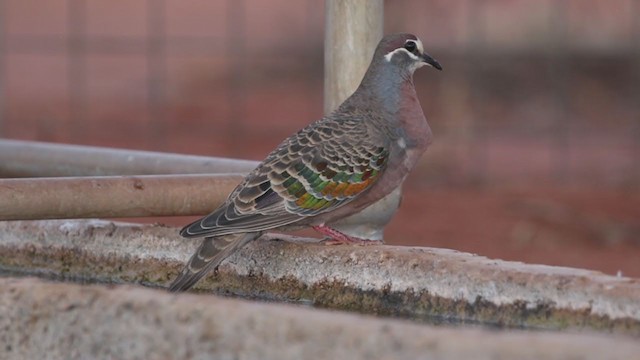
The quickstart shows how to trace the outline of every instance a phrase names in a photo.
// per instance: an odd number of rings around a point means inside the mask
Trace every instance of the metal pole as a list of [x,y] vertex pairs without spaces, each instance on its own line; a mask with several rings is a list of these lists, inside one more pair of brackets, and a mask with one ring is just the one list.
[[568,32],[569,18],[569,11],[567,3],[560,1],[554,3],[554,7],[550,15],[550,25],[554,32],[553,43],[548,47],[549,56],[552,60],[550,70],[553,83],[551,92],[555,101],[556,114],[554,118],[554,129],[551,138],[553,143],[552,156],[552,162],[553,180],[561,184],[566,183],[570,179],[571,151],[570,137],[571,127],[571,120],[569,114],[569,107],[570,97],[569,92],[570,80],[569,73],[570,69]]
[[0,177],[35,177],[80,176],[130,175],[161,174],[231,173],[247,173],[257,166],[258,162],[243,160],[142,151],[138,151],[87,146],[65,145],[26,141],[8,140],[0,140]]
[[324,107],[325,113],[331,112],[350,95],[358,86],[370,62],[376,46],[383,35],[384,4],[383,0],[327,0],[325,4],[325,68]]
[[5,131],[6,115],[6,99],[7,95],[6,88],[6,71],[5,60],[7,56],[6,48],[5,44],[6,40],[5,36],[6,34],[6,17],[5,13],[6,8],[6,4],[4,0],[0,0],[0,136],[6,136]]
[[173,216],[203,215],[210,212],[222,203],[244,176],[238,174],[212,175],[117,176],[110,177],[0,179],[0,220],[66,219],[104,217],[111,218],[124,217]]
[[[632,11],[629,13],[632,18],[632,39],[635,39],[633,45],[635,67],[634,76],[634,95],[638,100],[640,97],[640,16],[640,0],[635,0],[632,4]],[[635,114],[636,120],[631,127],[630,132],[632,139],[632,144],[635,148],[633,155],[633,159],[630,179],[635,185],[640,185],[640,105],[636,100],[635,109]]]
[[83,137],[86,132],[88,117],[88,88],[87,49],[87,0],[67,0],[67,24],[68,28],[67,49],[67,77],[68,95],[70,99],[69,117],[70,119],[66,125],[68,132],[67,142],[79,142]]
[[247,70],[250,66],[247,60],[247,44],[246,13],[246,5],[244,0],[228,0],[226,4],[227,8],[227,22],[226,51],[228,62],[227,68],[229,72],[227,94],[227,99],[230,105],[229,110],[227,133],[228,144],[235,155],[242,153],[244,147],[237,139],[242,138],[244,131],[244,123],[247,116]]
[[147,113],[149,116],[148,126],[151,139],[147,139],[154,148],[159,150],[165,148],[167,143],[167,118],[166,114],[167,102],[165,90],[167,83],[166,29],[166,4],[164,0],[160,1],[156,0],[147,0],[146,4],[147,16],[147,46],[146,57],[147,67],[146,71],[147,81]]
[[474,59],[467,62],[467,76],[472,102],[473,113],[469,129],[467,156],[470,162],[468,178],[472,185],[484,185],[488,178],[488,170],[491,160],[488,145],[487,133],[485,129],[486,116],[486,98],[482,74],[486,69],[483,65],[489,55],[486,50],[486,38],[487,18],[484,3],[472,0],[466,2],[468,18],[467,17],[468,29],[467,59]]
[[[376,46],[383,35],[384,15],[384,0],[326,0],[325,5],[325,73],[324,96],[324,109],[327,114],[334,110],[349,96],[353,93],[361,81],[369,65]],[[384,226],[389,222],[399,206],[402,190],[398,189],[358,214],[345,219],[333,227],[352,236],[371,239],[382,239]]]

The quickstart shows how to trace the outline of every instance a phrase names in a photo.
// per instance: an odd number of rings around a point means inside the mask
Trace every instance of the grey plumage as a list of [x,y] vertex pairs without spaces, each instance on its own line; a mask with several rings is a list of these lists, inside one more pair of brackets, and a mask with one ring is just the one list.
[[190,288],[212,269],[214,269],[227,257],[234,252],[238,250],[248,243],[261,235],[261,233],[246,233],[215,237],[206,237],[176,280],[170,285],[169,291],[178,291],[185,290]]
[[[329,227],[332,223],[358,212],[390,193],[401,184],[431,141],[431,132],[418,101],[412,78],[413,71],[426,64],[441,70],[440,64],[424,52],[420,41],[412,34],[393,34],[382,39],[376,50],[371,64],[357,90],[333,113],[311,124],[285,140],[255,169],[236,188],[220,207],[207,216],[183,228],[181,236],[206,238],[180,275],[169,288],[173,291],[186,290],[233,252],[260,236],[262,232],[273,229],[283,230],[311,226],[324,233],[334,236],[337,232]],[[350,238],[341,236],[342,241]]]

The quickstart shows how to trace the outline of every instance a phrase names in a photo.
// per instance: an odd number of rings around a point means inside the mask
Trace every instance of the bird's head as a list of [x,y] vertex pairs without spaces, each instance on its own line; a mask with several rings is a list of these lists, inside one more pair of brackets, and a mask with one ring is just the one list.
[[438,61],[425,52],[421,40],[414,35],[406,33],[399,33],[385,36],[380,42],[375,52],[374,59],[383,64],[390,64],[402,70],[407,71],[411,74],[417,69],[425,65],[431,66],[439,70],[443,70]]

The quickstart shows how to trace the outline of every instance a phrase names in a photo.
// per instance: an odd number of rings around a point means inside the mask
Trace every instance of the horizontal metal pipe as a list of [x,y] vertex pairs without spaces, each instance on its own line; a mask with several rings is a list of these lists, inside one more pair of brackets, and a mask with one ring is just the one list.
[[211,174],[207,175],[173,175],[58,178],[0,179],[0,220],[61,219],[105,217],[111,218],[124,217],[176,216],[202,215],[209,212],[225,200],[227,196],[244,177],[240,174]]
[[87,146],[54,144],[38,142],[11,140],[0,140],[0,177],[37,177],[82,176],[135,175],[160,174],[192,174],[215,173],[249,173],[259,162],[252,161],[223,158],[153,152],[104,148]]

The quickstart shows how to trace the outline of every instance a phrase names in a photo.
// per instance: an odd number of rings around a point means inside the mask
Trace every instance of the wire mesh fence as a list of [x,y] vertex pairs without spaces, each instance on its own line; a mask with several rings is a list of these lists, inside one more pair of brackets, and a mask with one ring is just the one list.
[[[73,0],[57,0],[45,2],[0,0],[0,135],[4,137],[260,159],[284,137],[322,115],[323,2],[311,0],[296,2],[139,0],[124,2]],[[640,0],[537,1],[401,0],[385,3],[386,32],[409,31],[421,36],[429,52],[446,66],[443,74],[420,70],[415,79],[423,106],[438,139],[418,169],[426,181],[460,185],[531,182],[638,187],[640,172]]]

